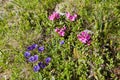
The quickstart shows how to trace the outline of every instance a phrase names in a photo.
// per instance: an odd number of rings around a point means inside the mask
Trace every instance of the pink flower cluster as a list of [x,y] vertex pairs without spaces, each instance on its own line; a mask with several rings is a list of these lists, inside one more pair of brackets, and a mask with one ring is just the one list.
[[77,19],[77,14],[71,15],[68,11],[66,14],[67,19],[69,19],[71,21],[75,21],[76,17]]
[[62,37],[65,36],[66,26],[65,26],[61,28],[56,28],[55,31],[56,32]]
[[54,12],[49,16],[49,20],[54,21],[52,20],[59,19],[60,18],[60,14],[56,12]]
[[[91,34],[89,33],[93,33],[92,32],[88,30],[85,30],[83,31],[79,34],[77,36],[79,41],[80,41],[85,44],[90,45],[91,43]],[[56,28],[55,31],[56,32],[62,37],[64,37],[65,36],[66,26],[65,26],[61,28]],[[77,14],[71,15],[68,11],[65,15],[67,19],[71,21],[75,21],[77,17]],[[56,12],[54,12],[49,16],[49,20],[53,20],[52,21],[56,19],[59,19],[60,18],[60,14]]]
[[[60,18],[60,14],[58,12],[54,12],[49,16],[49,20],[54,21],[52,20],[59,19]],[[71,21],[75,21],[77,17],[77,14],[71,15],[68,11],[66,14],[66,18],[70,20]]]
[[89,31],[85,30],[83,31],[79,34],[77,36],[79,40],[80,41],[85,44],[90,45],[91,43],[91,33],[90,35]]

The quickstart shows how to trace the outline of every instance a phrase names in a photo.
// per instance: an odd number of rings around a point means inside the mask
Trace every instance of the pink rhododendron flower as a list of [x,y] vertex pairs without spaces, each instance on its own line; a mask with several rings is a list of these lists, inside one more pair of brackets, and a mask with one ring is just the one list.
[[59,13],[55,12],[54,12],[49,16],[49,20],[53,20],[52,21],[56,19],[59,19],[60,17]]
[[55,31],[56,32],[61,36],[63,36],[61,37],[65,36],[66,27],[65,26],[61,28],[56,28]]
[[75,21],[76,17],[77,19],[77,14],[71,15],[68,11],[66,14],[67,19],[69,19],[71,21]]
[[77,36],[79,40],[80,41],[85,44],[90,45],[91,41],[91,33],[90,35],[89,30],[85,30],[83,31],[79,34]]
[[60,30],[58,33],[59,35],[63,37],[64,35],[65,37],[65,32]]

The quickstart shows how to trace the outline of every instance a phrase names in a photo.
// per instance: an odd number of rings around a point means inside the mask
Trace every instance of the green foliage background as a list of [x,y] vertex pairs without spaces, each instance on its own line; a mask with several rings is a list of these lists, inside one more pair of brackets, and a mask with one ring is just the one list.
[[[116,80],[120,79],[119,67],[120,67],[120,0],[64,0],[66,1],[58,0],[11,0],[13,1],[8,1],[0,3],[0,80],[10,79],[11,80],[67,80]],[[38,54],[42,57],[46,57],[48,56],[52,57],[51,63],[44,69],[37,73],[34,73],[32,68],[34,64],[27,63],[23,55],[27,47],[33,43],[37,43],[37,44],[45,46],[45,50],[42,54]],[[64,15],[58,20],[51,22],[48,17],[54,10],[57,4],[61,4],[60,9],[61,12],[71,12],[71,14],[74,12],[78,14],[79,18],[75,22],[71,22],[65,19]],[[92,43],[89,47],[83,44],[77,39],[77,34],[86,29],[89,29],[94,33],[92,37]],[[66,38],[62,38],[57,35],[54,31],[55,27],[63,27],[61,26],[66,25],[69,31]],[[64,40],[65,44],[61,46],[59,44],[59,40]]]

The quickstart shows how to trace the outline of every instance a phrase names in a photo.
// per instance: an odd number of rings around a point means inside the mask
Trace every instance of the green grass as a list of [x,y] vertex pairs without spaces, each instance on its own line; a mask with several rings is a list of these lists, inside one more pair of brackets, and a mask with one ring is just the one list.
[[[116,71],[120,71],[119,67],[120,67],[120,0],[71,0],[67,1],[57,0],[14,0],[10,2],[4,2],[0,8],[0,80],[8,80],[6,79],[15,80],[54,80],[53,77],[56,80],[116,80],[120,79],[120,73]],[[44,45],[45,49],[42,54],[38,53],[41,58],[43,59],[49,56],[52,58],[51,63],[44,69],[37,73],[33,72],[33,64],[27,62],[24,56],[24,52],[25,52],[27,47],[35,42],[40,46]],[[64,15],[58,20],[52,22],[47,17],[54,11],[56,4],[60,4],[62,3],[66,3],[61,6],[64,13],[65,12],[69,12],[73,13],[74,12],[78,14],[79,16],[75,22],[71,22],[65,19]],[[87,46],[81,43],[77,38],[77,34],[86,29],[89,29],[94,33],[92,37],[92,42],[90,46]],[[63,27],[65,24],[69,30],[67,37],[59,37],[54,31],[55,27]],[[59,41],[64,39],[65,44],[60,47]],[[75,11],[72,9],[75,7]]]

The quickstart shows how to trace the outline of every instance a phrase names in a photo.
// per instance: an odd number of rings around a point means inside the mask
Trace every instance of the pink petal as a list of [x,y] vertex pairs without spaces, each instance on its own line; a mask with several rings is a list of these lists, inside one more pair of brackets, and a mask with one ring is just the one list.
[[77,14],[74,14],[74,17],[77,18]]
[[75,21],[75,17],[74,16],[70,16],[69,19],[71,21]]
[[91,42],[90,38],[91,40],[91,35],[85,31],[82,31],[81,33],[77,35],[79,41],[80,41],[85,44],[90,45]]
[[52,21],[56,18],[52,15],[50,15],[49,18],[49,20],[53,20]]
[[67,11],[66,16],[69,20],[70,15],[71,16],[69,12],[68,13]]
[[52,21],[56,19],[59,19],[60,17],[59,13],[54,12],[49,16],[49,20],[53,20]]
[[88,47],[91,43],[91,40],[90,39],[87,43]]
[[60,16],[57,12],[55,16],[57,20],[58,18],[59,20]]
[[61,31],[60,31],[57,33],[61,36],[64,36],[65,34],[65,32]]
[[57,28],[56,27],[55,32],[59,32],[60,30],[61,29]]

